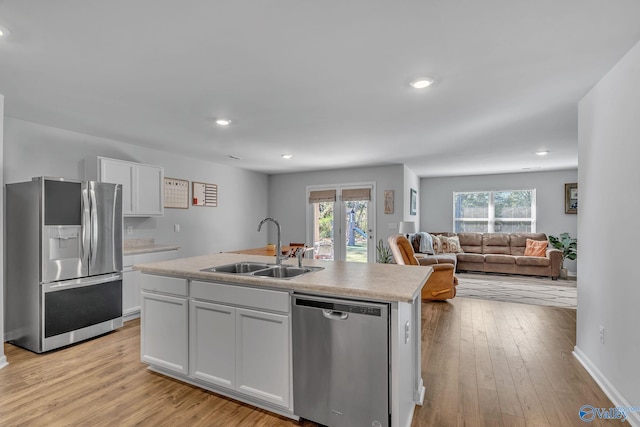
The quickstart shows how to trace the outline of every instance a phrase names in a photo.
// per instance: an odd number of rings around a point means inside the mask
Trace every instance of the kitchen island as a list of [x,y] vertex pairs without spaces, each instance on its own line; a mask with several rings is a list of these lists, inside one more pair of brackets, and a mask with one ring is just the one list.
[[[142,272],[141,359],[151,370],[297,420],[293,382],[291,295],[307,295],[386,303],[389,307],[389,420],[380,425],[410,426],[415,405],[422,403],[424,392],[420,368],[420,290],[431,272],[431,268],[414,268],[405,266],[313,260],[304,260],[305,266],[323,267],[321,270],[288,279],[207,271],[202,271],[212,267],[242,262],[272,263],[275,258],[242,254],[222,253],[139,265],[134,267]],[[285,261],[284,265],[296,265],[294,259]]]

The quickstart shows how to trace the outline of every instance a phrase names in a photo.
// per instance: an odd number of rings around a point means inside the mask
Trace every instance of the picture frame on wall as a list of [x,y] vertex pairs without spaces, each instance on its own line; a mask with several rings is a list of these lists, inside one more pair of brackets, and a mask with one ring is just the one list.
[[384,213],[387,214],[393,214],[394,212],[394,191],[392,190],[385,190],[384,193]]
[[416,215],[417,207],[417,191],[414,189],[410,189],[410,215]]
[[565,183],[565,214],[577,214],[578,208],[578,183]]
[[175,178],[164,177],[164,208],[187,209],[189,208],[188,199],[189,201],[189,181]]

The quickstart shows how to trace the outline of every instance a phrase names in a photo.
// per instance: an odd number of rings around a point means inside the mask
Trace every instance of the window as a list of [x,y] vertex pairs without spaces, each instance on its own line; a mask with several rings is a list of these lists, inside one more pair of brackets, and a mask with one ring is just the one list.
[[536,190],[511,190],[476,192],[453,192],[453,220],[455,232],[536,232]]

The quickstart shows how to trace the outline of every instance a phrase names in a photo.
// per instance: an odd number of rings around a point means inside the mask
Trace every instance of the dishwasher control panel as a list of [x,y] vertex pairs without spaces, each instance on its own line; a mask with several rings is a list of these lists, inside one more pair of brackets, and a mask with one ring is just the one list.
[[380,317],[382,314],[382,310],[380,307],[352,304],[347,304],[324,301],[313,301],[302,299],[297,299],[294,305],[300,306],[304,306],[318,308],[326,310],[337,311],[347,313],[351,313],[374,316]]

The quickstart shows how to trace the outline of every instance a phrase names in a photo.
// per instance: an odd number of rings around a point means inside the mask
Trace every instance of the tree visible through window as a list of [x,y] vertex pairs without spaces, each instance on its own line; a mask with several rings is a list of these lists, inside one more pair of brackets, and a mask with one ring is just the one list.
[[536,232],[536,193],[534,188],[533,190],[511,190],[476,192],[453,192],[453,220],[455,232]]

